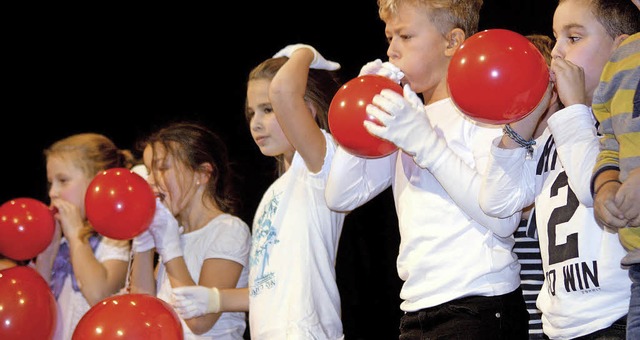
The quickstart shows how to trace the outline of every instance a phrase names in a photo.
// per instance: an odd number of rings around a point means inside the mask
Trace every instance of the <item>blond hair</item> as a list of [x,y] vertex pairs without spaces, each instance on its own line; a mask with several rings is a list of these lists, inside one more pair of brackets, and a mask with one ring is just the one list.
[[[55,142],[48,148],[44,150],[45,159],[47,160],[53,156],[62,158],[69,161],[81,170],[87,178],[92,178],[100,172],[110,168],[120,167],[131,168],[134,164],[135,159],[131,151],[118,149],[112,140],[103,135],[95,133],[80,133],[62,139]],[[96,233],[86,220],[85,227],[81,232],[82,239],[88,241],[89,236]]]
[[467,37],[477,33],[479,22],[479,15],[483,0],[378,0],[379,16],[384,22],[398,15],[399,6],[408,5],[424,9],[425,13],[438,30],[444,36],[453,29],[457,28],[462,29]]

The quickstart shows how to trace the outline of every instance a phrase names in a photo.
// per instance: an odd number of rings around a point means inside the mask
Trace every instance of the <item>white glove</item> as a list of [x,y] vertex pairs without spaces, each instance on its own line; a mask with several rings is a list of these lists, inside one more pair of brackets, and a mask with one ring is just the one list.
[[180,229],[177,221],[168,208],[163,205],[158,198],[156,201],[156,210],[151,224],[149,230],[153,238],[157,252],[159,253],[164,264],[173,259],[184,255],[183,254],[180,238]]
[[144,232],[133,238],[132,245],[132,250],[139,253],[147,251],[153,249],[155,245],[153,237],[148,228]]
[[404,77],[404,73],[396,66],[389,62],[383,62],[379,59],[375,60],[367,63],[361,68],[359,76],[366,75],[370,75],[370,74],[383,76],[388,78],[399,84]]
[[177,313],[184,319],[189,319],[211,313],[218,313],[220,310],[220,295],[219,290],[215,287],[210,288],[202,286],[185,286],[181,287],[173,288],[173,306]]
[[147,181],[148,181],[149,173],[149,172],[145,165],[143,164],[137,164],[131,168],[131,171],[139,175]]
[[371,104],[367,105],[366,112],[380,121],[383,127],[366,119],[363,124],[370,133],[391,142],[413,157],[417,164],[424,169],[432,166],[446,146],[445,142],[437,136],[426,114],[426,110],[421,100],[407,83],[403,90],[404,97],[392,90],[384,89],[374,97]]
[[282,57],[286,57],[290,58],[293,52],[301,48],[307,48],[311,50],[314,54],[314,58],[311,64],[310,63],[310,68],[315,69],[321,69],[325,70],[332,71],[340,69],[341,65],[339,63],[327,60],[313,47],[309,45],[303,44],[293,44],[285,47],[275,54],[274,53],[273,58]]

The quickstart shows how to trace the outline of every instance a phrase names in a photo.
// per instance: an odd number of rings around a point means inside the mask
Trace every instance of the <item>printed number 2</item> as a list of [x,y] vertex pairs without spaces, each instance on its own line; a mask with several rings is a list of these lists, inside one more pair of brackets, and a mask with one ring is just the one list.
[[559,224],[568,222],[572,217],[579,206],[579,202],[575,194],[569,187],[567,173],[563,171],[557,177],[551,188],[551,197],[557,196],[560,188],[566,187],[567,194],[566,205],[554,209],[549,218],[547,231],[549,243],[548,247],[549,261],[550,265],[564,261],[569,259],[578,257],[578,234],[575,233],[567,235],[565,244],[556,244],[557,229]]

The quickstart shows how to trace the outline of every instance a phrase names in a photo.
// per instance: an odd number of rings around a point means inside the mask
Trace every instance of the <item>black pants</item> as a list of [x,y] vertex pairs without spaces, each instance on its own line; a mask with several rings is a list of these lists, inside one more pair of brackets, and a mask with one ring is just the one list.
[[505,295],[488,297],[482,296],[471,296],[455,300],[433,307],[424,309],[414,312],[406,312],[400,321],[400,340],[422,340],[451,339],[455,340],[496,339],[513,340],[528,339],[528,324],[529,316],[521,289],[519,288],[514,291]]

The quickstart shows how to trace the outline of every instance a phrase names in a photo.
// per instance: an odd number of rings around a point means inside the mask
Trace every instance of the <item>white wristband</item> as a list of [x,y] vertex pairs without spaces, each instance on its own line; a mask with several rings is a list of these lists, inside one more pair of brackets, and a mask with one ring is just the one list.
[[210,288],[209,301],[207,308],[207,313],[216,313],[220,312],[220,294],[219,290],[215,287]]

